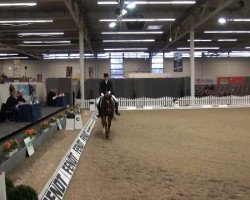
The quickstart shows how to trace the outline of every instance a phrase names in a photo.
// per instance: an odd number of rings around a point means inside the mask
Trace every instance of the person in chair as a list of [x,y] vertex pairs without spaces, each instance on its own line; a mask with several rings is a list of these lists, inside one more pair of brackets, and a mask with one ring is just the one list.
[[55,92],[55,90],[51,89],[48,94],[47,97],[47,105],[50,106],[55,106],[55,104],[54,100],[57,95]]
[[13,112],[13,116],[15,121],[18,121],[19,119],[19,112],[17,108],[18,102],[17,95],[16,97],[16,92],[17,91],[14,90],[10,91],[10,97],[7,99],[6,104],[9,110]]
[[109,76],[108,73],[104,73],[104,79],[100,82],[99,86],[99,90],[100,96],[97,101],[97,108],[99,113],[97,117],[100,117],[101,113],[100,104],[102,98],[105,94],[107,92],[110,94],[115,103],[115,113],[116,115],[120,115],[119,111],[118,110],[118,103],[116,97],[114,95],[113,88],[113,84],[111,80],[109,80]]
[[17,94],[17,98],[19,103],[25,103],[26,101],[23,97],[23,91],[21,90],[19,90]]

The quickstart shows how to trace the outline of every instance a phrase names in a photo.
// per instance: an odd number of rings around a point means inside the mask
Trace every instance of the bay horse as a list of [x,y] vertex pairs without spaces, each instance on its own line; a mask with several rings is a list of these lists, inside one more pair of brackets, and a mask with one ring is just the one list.
[[107,92],[101,100],[100,105],[101,112],[100,115],[103,127],[103,133],[105,133],[106,137],[106,139],[109,139],[111,123],[112,120],[114,115],[114,101],[112,99],[111,95]]

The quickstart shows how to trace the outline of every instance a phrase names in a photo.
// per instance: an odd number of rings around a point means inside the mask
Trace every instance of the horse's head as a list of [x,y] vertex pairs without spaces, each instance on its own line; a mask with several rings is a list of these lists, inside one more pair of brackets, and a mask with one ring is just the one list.
[[111,97],[111,94],[108,92],[107,91],[104,95],[103,100],[102,98],[101,105],[102,113],[107,116],[109,115],[113,115],[114,111],[114,103]]

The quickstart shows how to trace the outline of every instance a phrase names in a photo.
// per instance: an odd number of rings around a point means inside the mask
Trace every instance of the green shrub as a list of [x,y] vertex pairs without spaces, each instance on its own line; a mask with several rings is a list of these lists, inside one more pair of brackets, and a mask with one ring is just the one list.
[[7,198],[8,198],[11,190],[14,186],[13,181],[11,180],[7,177],[5,177],[6,191]]
[[38,200],[38,196],[36,192],[33,188],[32,188],[28,186],[21,185],[17,186],[11,189],[10,193],[8,197],[8,200]]

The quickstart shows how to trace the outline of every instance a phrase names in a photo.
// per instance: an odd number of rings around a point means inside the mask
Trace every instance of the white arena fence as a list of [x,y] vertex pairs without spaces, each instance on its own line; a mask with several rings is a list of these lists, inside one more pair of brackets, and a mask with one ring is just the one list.
[[[216,107],[225,105],[238,106],[250,106],[250,95],[246,96],[234,96],[218,97],[214,96],[202,97],[194,97],[196,98],[189,97],[175,98],[171,97],[153,98],[147,98],[145,97],[133,99],[125,98],[118,98],[119,106],[120,108],[135,107],[139,108],[148,107],[186,107],[190,106],[195,107],[209,106]],[[95,106],[96,99],[92,99],[90,100],[86,100],[82,101],[80,100],[76,100],[76,103],[80,104],[82,108],[90,108],[91,105]]]

